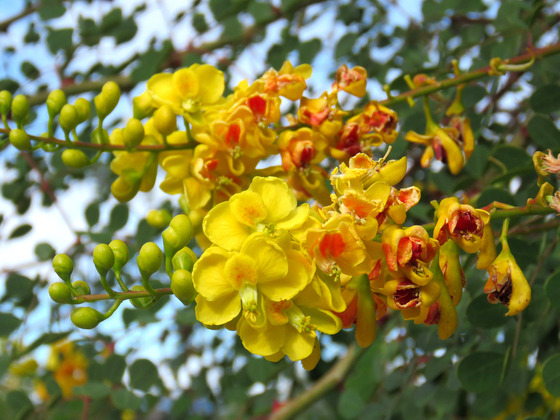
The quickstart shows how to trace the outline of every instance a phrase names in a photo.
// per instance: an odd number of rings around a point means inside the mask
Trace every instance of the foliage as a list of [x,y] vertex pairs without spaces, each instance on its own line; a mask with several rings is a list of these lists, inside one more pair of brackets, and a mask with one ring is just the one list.
[[[119,3],[50,0],[30,3],[0,23],[5,67],[0,84],[2,192],[0,215],[2,293],[0,303],[1,375],[0,408],[7,418],[191,418],[329,418],[467,418],[553,418],[559,412],[558,298],[560,294],[558,231],[558,109],[558,9],[554,2],[423,0],[417,14],[403,1],[196,1],[187,7],[173,2]],[[225,281],[233,272],[245,280],[242,287]]]

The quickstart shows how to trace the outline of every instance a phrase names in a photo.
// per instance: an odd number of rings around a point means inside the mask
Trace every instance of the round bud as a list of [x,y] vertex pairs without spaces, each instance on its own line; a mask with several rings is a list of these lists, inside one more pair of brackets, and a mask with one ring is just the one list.
[[84,98],[78,98],[75,103],[75,105],[78,115],[78,123],[82,123],[86,121],[90,117],[91,111],[91,106],[89,101]]
[[109,136],[108,131],[99,127],[95,129],[94,129],[91,134],[91,139],[92,143],[97,144],[107,144],[109,141]]
[[131,149],[137,146],[141,143],[144,138],[145,132],[143,124],[137,119],[133,118],[128,121],[126,127],[122,130],[123,138],[123,143],[127,148]]
[[48,114],[51,119],[60,113],[63,107],[67,103],[67,99],[65,94],[61,89],[56,89],[51,92],[48,96],[46,102]]
[[114,255],[114,263],[113,267],[115,270],[119,270],[125,265],[129,258],[129,250],[127,245],[122,241],[117,239],[110,242],[109,245]]
[[1,90],[3,91],[0,91],[0,114],[5,115],[7,115],[11,108],[12,100],[12,95],[9,91],[5,90]]
[[191,274],[188,270],[180,269],[173,273],[171,281],[171,288],[174,295],[186,306],[192,303],[197,294],[194,288]]
[[59,120],[60,125],[63,131],[67,134],[76,128],[79,122],[79,117],[78,112],[75,106],[70,104],[65,104],[62,108],[60,113]]
[[197,260],[197,257],[193,250],[187,247],[184,247],[175,254],[172,260],[172,265],[175,270],[183,269],[187,271],[192,272],[194,264]]
[[95,248],[93,252],[93,260],[94,264],[98,270],[102,270],[105,272],[113,267],[115,261],[115,257],[113,251],[109,245],[105,244],[98,244]]
[[22,95],[16,95],[13,99],[11,106],[12,115],[12,119],[19,125],[23,125],[27,120],[29,115],[30,105],[28,100],[26,96]]
[[53,258],[52,263],[53,268],[57,275],[63,280],[68,281],[70,280],[70,276],[73,270],[74,266],[72,259],[68,255],[64,254],[58,254]]
[[27,150],[31,149],[31,143],[29,135],[25,131],[21,129],[15,129],[11,130],[9,134],[9,140],[11,144],[15,147],[20,150]]
[[149,225],[160,230],[162,230],[169,225],[172,219],[171,214],[166,209],[156,210],[155,209],[149,211],[146,217],[146,221],[147,221]]
[[[130,301],[133,306],[139,309],[146,309],[152,306],[156,302],[151,296],[147,296],[145,297],[135,298],[131,298]],[[131,287],[130,291],[145,291],[144,287],[140,285],[136,285]]]
[[138,96],[133,98],[133,116],[139,120],[149,116],[152,114],[155,108],[152,104],[152,99],[151,94],[147,91]]
[[91,291],[89,284],[84,281],[79,280],[77,281],[72,282],[72,287],[74,290],[76,296],[88,295],[92,292]]
[[90,307],[80,307],[72,310],[71,315],[71,320],[74,325],[79,328],[86,329],[91,329],[96,327],[104,318],[102,314],[96,310]]
[[172,254],[187,245],[193,237],[193,227],[189,218],[185,214],[181,214],[174,217],[171,221],[168,229],[165,230],[162,234],[164,245],[166,252]]
[[72,303],[72,295],[70,287],[66,283],[62,282],[56,282],[49,285],[48,292],[50,297],[54,302],[63,304],[64,303]]
[[121,93],[118,85],[114,81],[110,81],[105,83],[102,89],[101,93],[94,98],[94,102],[96,109],[97,114],[100,119],[103,119],[113,111],[117,104],[120,98]]
[[177,118],[171,107],[167,105],[163,105],[154,112],[153,118],[154,126],[158,132],[164,135],[168,135],[177,130]]
[[84,152],[78,149],[65,149],[63,152],[61,157],[64,164],[71,168],[77,169],[82,168],[90,164],[88,157],[86,156]]
[[118,201],[122,203],[130,201],[137,193],[139,188],[139,184],[134,184],[130,183],[128,179],[120,175],[111,185],[111,191],[113,195]]
[[150,275],[158,271],[161,266],[163,259],[162,251],[160,249],[154,242],[149,242],[144,244],[141,249],[137,258],[137,263],[140,270],[143,274]]

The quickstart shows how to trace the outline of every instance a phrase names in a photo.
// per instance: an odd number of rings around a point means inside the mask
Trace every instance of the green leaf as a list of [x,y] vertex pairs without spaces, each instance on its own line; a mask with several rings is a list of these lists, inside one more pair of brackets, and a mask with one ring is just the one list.
[[546,295],[552,306],[556,308],[556,309],[560,309],[560,271],[557,271],[549,277],[546,281],[545,285],[545,289]]
[[209,28],[205,18],[204,14],[200,13],[194,13],[192,17],[192,25],[195,30],[199,33],[207,32],[208,28]]
[[549,148],[556,148],[560,142],[560,131],[550,119],[544,115],[536,114],[530,120],[527,126],[527,129],[532,140],[538,145],[546,149]]
[[122,203],[116,205],[111,211],[110,215],[110,219],[108,229],[112,232],[116,231],[124,227],[128,220],[129,214],[129,210],[127,205]]
[[287,57],[287,53],[282,45],[276,44],[269,49],[267,56],[267,63],[272,67],[278,69],[280,68]]
[[509,320],[505,315],[508,309],[504,306],[499,304],[490,304],[487,299],[487,296],[483,294],[473,299],[467,307],[467,316],[470,322],[476,327],[486,329],[496,328],[504,325]]
[[345,389],[342,393],[338,401],[337,411],[341,417],[345,419],[351,419],[355,418],[364,410],[365,404],[363,400],[357,392],[351,389]]
[[129,367],[130,381],[130,387],[137,389],[142,390],[147,392],[151,387],[160,385],[161,383],[156,366],[150,361],[146,359],[140,359],[133,362],[133,364]]
[[358,35],[354,33],[348,33],[341,37],[341,38],[338,42],[335,48],[335,59],[339,60],[344,57],[349,57],[356,42],[358,38]]
[[20,68],[23,75],[29,79],[33,80],[39,77],[40,73],[38,69],[32,63],[28,61],[23,61]]
[[556,111],[560,109],[560,86],[553,84],[551,85],[545,85],[540,87],[534,92],[530,98],[529,102],[531,107],[535,112],[540,113],[547,114]]
[[16,81],[12,79],[4,78],[6,79],[0,79],[0,90],[7,90],[11,92],[13,94],[19,88],[20,84]]
[[497,389],[500,385],[503,367],[504,355],[497,352],[475,352],[470,354],[461,361],[458,366],[458,376],[462,385],[467,391],[479,393]]
[[31,401],[25,392],[18,390],[9,391],[6,395],[6,401],[8,405],[16,414],[11,418],[16,419],[22,419],[28,413],[33,410],[33,405]]
[[111,393],[111,389],[109,385],[99,382],[87,382],[86,384],[79,386],[73,387],[73,394],[80,396],[85,396],[97,399],[103,398],[107,396]]
[[0,355],[0,380],[8,370],[11,364],[11,359],[10,355],[5,354],[1,354],[3,355]]
[[48,20],[60,17],[64,15],[67,9],[63,5],[61,0],[42,0],[38,12],[39,17],[43,20]]
[[546,388],[549,393],[556,397],[560,397],[560,352],[548,358],[545,362],[543,366],[542,377],[544,384]]
[[500,145],[494,149],[492,154],[495,158],[499,160],[509,169],[513,169],[533,164],[532,163],[531,158],[527,153],[527,151],[523,148],[513,146],[509,145]]
[[474,149],[472,154],[466,164],[464,170],[470,175],[474,177],[479,178],[483,175],[489,158],[489,152],[488,147],[479,143]]
[[258,25],[263,24],[270,21],[274,18],[273,10],[271,5],[267,3],[258,1],[252,1],[249,6],[247,12],[251,14],[255,20],[255,23]]
[[94,20],[89,18],[84,18],[80,15],[78,22],[79,34],[83,44],[91,47],[96,45],[99,43],[101,36],[99,32],[99,29]]
[[107,14],[103,16],[100,26],[100,31],[102,34],[109,35],[112,30],[117,27],[122,23],[123,19],[122,10],[119,8],[112,8]]
[[278,368],[276,364],[272,364],[263,358],[251,358],[247,365],[247,371],[248,375],[252,382],[260,382],[265,384],[272,379],[277,372]]
[[481,208],[495,201],[499,201],[508,204],[515,205],[515,198],[506,190],[498,188],[486,188],[480,195],[476,201],[477,207]]
[[339,6],[338,14],[337,18],[343,22],[347,26],[355,22],[361,22],[363,15],[364,9],[358,7],[354,4],[344,4]]
[[157,49],[152,48],[145,53],[139,58],[137,66],[131,73],[131,79],[137,83],[146,80],[154,74],[158,72],[162,63],[166,59],[173,49],[172,44],[168,41],[164,41],[161,47]]
[[16,228],[12,231],[8,238],[11,239],[18,238],[23,236],[30,232],[32,228],[32,226],[28,224],[22,224]]
[[138,31],[138,27],[133,17],[131,16],[122,21],[121,23],[108,32],[108,35],[114,37],[117,44],[121,44],[126,42],[132,40]]
[[1,302],[7,301],[9,300],[21,306],[28,306],[30,301],[34,297],[33,288],[35,282],[30,279],[29,278],[16,273],[10,273],[6,281],[6,292]]
[[126,362],[123,356],[117,354],[113,354],[108,357],[103,366],[104,372],[104,377],[113,384],[117,384],[121,383],[124,372],[126,368]]
[[7,336],[17,329],[22,321],[18,318],[9,313],[0,312],[0,337]]
[[51,344],[61,340],[65,338],[69,335],[71,331],[66,332],[56,333],[46,333],[42,335],[34,341],[28,346],[21,350],[17,355],[18,358],[30,353],[34,350],[42,345],[47,344]]
[[488,95],[487,90],[483,86],[479,85],[473,85],[467,84],[463,90],[461,98],[463,105],[468,108],[474,107],[477,103]]
[[223,21],[226,18],[235,14],[236,13],[235,2],[231,1],[224,2],[223,0],[209,0],[209,6],[216,20],[219,22]]
[[97,202],[93,202],[89,204],[85,210],[85,214],[86,220],[89,226],[92,227],[96,224],[98,223],[100,214],[99,207],[99,203]]
[[49,244],[44,242],[37,244],[35,248],[35,253],[40,261],[46,261],[53,258],[56,254],[56,252],[54,248]]
[[311,63],[317,54],[321,49],[322,45],[321,40],[315,38],[308,41],[298,44],[298,48],[300,63]]
[[65,50],[69,49],[72,45],[72,39],[73,29],[70,28],[66,29],[55,29],[48,28],[47,43],[49,49],[52,54],[56,54],[60,50]]
[[142,400],[130,391],[123,388],[121,388],[111,393],[111,398],[115,406],[116,407],[121,410],[130,409],[135,410],[139,409],[142,403]]
[[230,16],[223,20],[223,27],[222,40],[229,42],[236,41],[242,38],[243,30],[243,26],[240,22],[237,16]]

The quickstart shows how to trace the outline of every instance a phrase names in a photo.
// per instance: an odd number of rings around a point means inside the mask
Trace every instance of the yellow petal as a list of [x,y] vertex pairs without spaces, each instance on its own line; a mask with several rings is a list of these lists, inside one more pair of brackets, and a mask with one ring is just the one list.
[[267,210],[267,215],[264,223],[273,223],[278,222],[285,218],[297,205],[296,197],[285,182],[275,177],[255,177],[250,185],[249,190],[254,192],[260,195]]
[[241,301],[236,291],[233,292],[213,301],[209,301],[199,294],[196,298],[196,304],[195,313],[198,321],[206,325],[222,325],[230,321],[236,317],[241,310]]
[[301,360],[310,356],[313,350],[316,338],[315,334],[301,334],[292,326],[289,325],[285,327],[286,334],[285,337],[285,342],[281,350],[293,361]]
[[202,104],[208,105],[217,102],[223,94],[225,87],[225,81],[223,73],[212,66],[207,64],[196,67],[195,71],[198,77],[199,87],[199,96]]
[[317,330],[330,335],[334,335],[340,331],[342,327],[341,319],[337,316],[332,313],[332,312],[310,307],[301,307],[303,313],[308,316],[311,316],[312,323],[316,326]]
[[231,284],[227,279],[225,273],[226,267],[226,263],[236,255],[217,247],[212,247],[205,251],[195,264],[192,273],[193,284],[198,293],[208,300],[215,300],[232,293],[234,289]]
[[277,354],[280,350],[282,345],[284,344],[286,327],[282,326],[277,327],[269,325],[263,329],[255,329],[243,318],[241,318],[237,326],[237,331],[245,348],[249,351],[254,354],[265,356],[272,356]]
[[258,273],[259,290],[272,300],[289,299],[289,297],[279,297],[274,298],[268,295],[269,287],[274,287],[274,283],[281,280],[283,284],[288,273],[288,262],[285,254],[280,247],[270,240],[265,235],[257,234],[247,240],[241,250],[242,253],[251,257],[254,261],[254,265],[253,269]]
[[193,98],[198,94],[199,90],[199,82],[196,72],[189,68],[183,68],[173,73],[172,78],[172,84],[175,89],[177,94],[184,100],[185,99]]
[[190,174],[190,167],[185,159],[185,156],[179,155],[173,155],[167,157],[162,160],[161,165],[164,170],[171,176],[176,178],[183,179],[187,178]]
[[147,83],[147,88],[156,104],[161,105],[166,104],[171,106],[176,113],[180,109],[181,99],[176,91],[172,81],[172,75],[168,73],[160,73],[152,76]]
[[205,217],[203,223],[203,230],[206,236],[214,243],[225,249],[232,250],[239,250],[252,231],[250,227],[238,221],[231,211],[229,202],[224,202],[215,206]]
[[304,203],[289,214],[287,217],[275,224],[275,228],[278,229],[287,230],[296,229],[300,227],[308,220],[310,208],[308,203]]
[[238,222],[242,223],[254,229],[260,223],[266,218],[268,213],[263,200],[260,195],[252,191],[244,191],[232,196],[229,201],[231,212]]

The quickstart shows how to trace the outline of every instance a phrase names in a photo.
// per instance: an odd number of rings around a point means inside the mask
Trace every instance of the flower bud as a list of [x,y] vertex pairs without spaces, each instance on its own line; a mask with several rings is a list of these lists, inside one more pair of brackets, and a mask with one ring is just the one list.
[[110,81],[105,83],[102,89],[101,93],[94,98],[94,102],[96,109],[97,114],[100,119],[103,119],[109,115],[113,111],[117,104],[120,98],[121,93],[118,85],[114,81]]
[[192,303],[197,294],[194,288],[191,274],[188,270],[180,269],[173,273],[171,281],[171,289],[174,295],[186,306]]
[[90,307],[82,307],[76,308],[71,312],[71,320],[74,325],[79,328],[86,329],[92,329],[96,327],[100,322],[104,320],[104,316],[96,310]]
[[88,120],[90,116],[91,112],[91,107],[90,103],[87,99],[83,98],[78,98],[75,103],[75,107],[77,111],[78,115],[78,124],[82,123]]
[[169,227],[162,234],[165,251],[167,255],[171,255],[188,244],[192,238],[193,234],[193,227],[189,218],[185,214],[181,214],[174,217],[171,221]]
[[154,126],[158,132],[164,135],[168,135],[177,130],[177,121],[176,116],[171,107],[167,105],[163,105],[154,112],[153,118]]
[[56,282],[49,285],[48,292],[50,297],[54,302],[63,304],[64,303],[72,303],[72,293],[70,287],[66,283],[62,282]]
[[162,251],[160,249],[154,242],[149,242],[144,244],[141,249],[137,258],[137,263],[141,273],[149,276],[158,271],[161,266],[163,259]]
[[146,217],[146,221],[147,221],[149,225],[157,229],[162,230],[169,225],[172,219],[171,214],[166,209],[156,210],[155,209],[149,211]]
[[9,91],[5,90],[1,90],[3,91],[0,91],[0,113],[2,116],[6,116],[9,112],[11,108],[12,100],[12,95]]
[[18,95],[14,97],[11,106],[12,118],[18,125],[18,127],[26,123],[28,119],[29,115],[30,105],[28,100],[26,96],[22,95]]
[[74,266],[73,262],[71,258],[65,254],[58,254],[53,258],[52,265],[54,270],[59,277],[63,280],[69,282],[70,280],[70,276],[73,270]]
[[194,264],[197,260],[197,257],[193,250],[187,247],[184,247],[175,254],[172,260],[172,264],[175,271],[176,270],[183,269],[187,271],[192,272]]
[[78,112],[75,106],[70,104],[65,104],[62,108],[60,113],[59,120],[60,125],[65,134],[69,133],[76,128],[79,122],[79,117]]
[[[146,309],[152,306],[156,301],[150,296],[145,296],[147,297],[131,298],[130,300],[131,304],[135,307],[139,309]],[[144,287],[140,285],[136,285],[131,287],[130,291],[145,291]]]
[[130,201],[137,193],[139,189],[141,176],[138,180],[131,179],[123,174],[116,179],[111,186],[111,191],[114,197],[121,203]]
[[146,91],[137,97],[133,98],[133,116],[139,120],[149,116],[152,114],[155,108],[152,104],[152,98],[149,92]]
[[125,265],[129,258],[129,250],[127,245],[122,241],[117,239],[110,242],[109,245],[112,251],[114,256],[114,260],[113,269],[117,271],[121,269]]
[[9,134],[9,140],[11,144],[19,150],[27,150],[31,149],[31,142],[28,134],[24,130],[16,128],[11,130]]
[[60,113],[63,106],[67,103],[67,99],[65,94],[61,89],[56,89],[51,92],[48,96],[46,102],[48,114],[51,119]]
[[93,261],[98,271],[102,276],[106,274],[108,270],[113,267],[115,261],[115,257],[113,251],[109,245],[105,244],[98,244],[95,248],[93,254]]
[[61,157],[64,164],[71,168],[77,169],[82,168],[90,164],[89,160],[83,151],[76,149],[65,149],[63,152]]
[[89,284],[84,281],[79,280],[77,281],[72,282],[72,287],[74,290],[76,296],[88,295],[92,292],[91,291]]
[[144,138],[145,131],[142,123],[137,119],[133,118],[128,121],[126,127],[122,130],[123,140],[123,144],[129,149],[135,148],[141,143]]
[[106,130],[99,127],[95,129],[94,129],[91,134],[91,139],[92,143],[97,144],[107,144],[109,141],[109,136],[107,130]]

